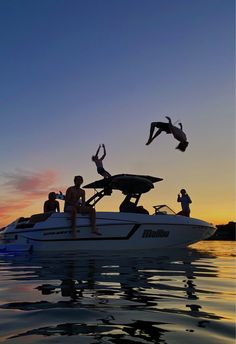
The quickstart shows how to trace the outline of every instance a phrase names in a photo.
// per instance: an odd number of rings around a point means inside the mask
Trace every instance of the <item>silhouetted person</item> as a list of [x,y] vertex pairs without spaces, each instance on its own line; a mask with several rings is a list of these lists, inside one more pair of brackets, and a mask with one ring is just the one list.
[[81,187],[83,180],[82,176],[75,176],[74,179],[74,183],[75,185],[68,188],[66,192],[65,199],[65,206],[64,211],[66,212],[70,212],[71,214],[71,222],[72,234],[73,238],[76,238],[76,214],[78,213],[85,214],[89,214],[92,228],[92,233],[100,235],[96,228],[96,212],[94,208],[85,206],[85,192]]
[[92,161],[94,161],[96,165],[98,174],[99,174],[105,178],[107,178],[111,176],[110,173],[105,170],[103,166],[103,161],[106,155],[106,151],[105,146],[106,145],[102,144],[103,150],[103,155],[99,158],[98,156],[101,146],[100,144],[95,155],[93,156],[92,157]]
[[149,214],[149,212],[142,206],[137,206],[135,203],[131,202],[132,195],[127,195],[123,201],[120,205],[119,210],[120,208],[120,212],[136,213]]
[[56,212],[56,211],[60,212],[60,207],[59,203],[56,199],[56,193],[54,192],[50,192],[48,195],[48,200],[44,202],[44,213],[49,212]]
[[[159,135],[163,132],[167,134],[172,134],[176,140],[180,142],[176,148],[177,149],[181,150],[183,152],[185,151],[188,145],[186,134],[183,132],[183,128],[182,123],[179,123],[179,128],[173,125],[171,120],[169,116],[165,116],[168,120],[168,122],[152,122],[151,124],[149,136],[148,140],[146,144],[147,145],[148,145]],[[155,129],[157,129],[156,133],[154,134]]]
[[176,201],[181,203],[182,210],[177,214],[179,215],[185,216],[189,217],[190,215],[190,208],[189,206],[192,202],[190,198],[185,189],[181,189],[180,191],[180,195],[179,193]]

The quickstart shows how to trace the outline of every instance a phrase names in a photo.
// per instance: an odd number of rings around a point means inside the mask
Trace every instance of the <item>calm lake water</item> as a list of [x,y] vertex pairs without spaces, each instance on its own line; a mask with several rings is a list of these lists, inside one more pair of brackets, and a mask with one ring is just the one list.
[[37,254],[0,255],[0,342],[12,343],[60,343],[101,344],[178,343],[204,344],[235,343],[235,242],[219,241],[205,241],[186,249],[158,250],[154,252],[112,253],[104,255],[78,254]]

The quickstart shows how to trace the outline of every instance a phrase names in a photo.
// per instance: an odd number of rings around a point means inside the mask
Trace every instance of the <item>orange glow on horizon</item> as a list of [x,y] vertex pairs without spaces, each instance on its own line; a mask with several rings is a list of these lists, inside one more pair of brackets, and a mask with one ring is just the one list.
[[[6,207],[5,212],[1,214],[0,227],[5,226],[21,216],[28,217],[34,214],[43,212],[43,205],[46,198],[41,198],[37,200],[33,200],[31,204],[27,203],[25,205],[21,203],[17,206],[17,203],[13,206]],[[227,209],[224,213],[216,213],[213,208],[209,208],[207,211],[200,206],[192,207],[191,217],[200,219],[215,225],[226,224],[231,221],[236,222],[235,212],[231,209]],[[106,211],[113,212],[111,211],[119,212],[119,204],[123,201],[123,196],[120,194],[113,198],[105,197],[101,202],[96,205],[96,211]],[[151,200],[143,202],[141,200],[140,204],[144,206],[148,210],[150,214],[154,213],[153,205],[155,205],[158,203]],[[178,204],[173,204],[168,205],[177,213],[180,209]],[[64,205],[64,201],[59,200],[61,213],[63,211]]]

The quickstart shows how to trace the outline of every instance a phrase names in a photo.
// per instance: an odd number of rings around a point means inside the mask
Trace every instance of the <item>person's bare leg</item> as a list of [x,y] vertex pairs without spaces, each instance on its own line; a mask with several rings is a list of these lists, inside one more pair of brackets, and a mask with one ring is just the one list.
[[108,172],[104,170],[103,176],[104,178],[108,178],[111,177],[111,174]]
[[71,211],[71,223],[72,235],[73,239],[76,239],[77,235],[76,234],[76,215],[77,213],[76,208],[73,208]]
[[95,234],[100,235],[102,234],[98,232],[96,226],[96,212],[94,208],[90,208],[90,218],[92,229],[92,233]]
[[150,127],[150,131],[148,140],[146,144],[147,145],[148,145],[152,142],[153,138],[152,138],[154,131],[156,127],[156,122],[152,122]]
[[90,216],[90,218],[92,229],[92,233],[95,233],[96,231],[96,220],[94,208],[91,208],[89,212]]
[[[163,130],[163,129],[160,128],[158,124],[160,123],[158,122],[152,122],[151,125],[149,138],[146,144],[147,145],[148,145],[159,135],[160,135]],[[153,134],[156,127],[158,129],[154,135],[153,137]]]
[[158,129],[153,137],[152,136],[151,143],[159,134],[160,136],[160,133],[164,130],[160,129],[159,130]]
[[80,210],[81,213],[84,214],[89,214],[90,218],[91,226],[91,230],[92,234],[95,234],[100,235],[102,234],[98,232],[96,228],[96,212],[94,208],[90,207],[81,207]]

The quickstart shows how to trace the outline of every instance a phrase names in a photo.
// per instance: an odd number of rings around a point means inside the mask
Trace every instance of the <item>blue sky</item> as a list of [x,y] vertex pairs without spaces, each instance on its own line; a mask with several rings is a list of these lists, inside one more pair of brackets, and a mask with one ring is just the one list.
[[[0,5],[0,34],[1,40],[0,71],[1,137],[0,154],[1,158],[0,179],[4,199],[0,205],[3,222],[19,214],[17,209],[26,214],[32,211],[40,212],[48,191],[69,186],[75,174],[83,174],[86,183],[99,178],[91,158],[99,143],[105,143],[108,153],[104,165],[111,174],[124,173],[151,174],[165,179],[149,197],[145,195],[144,203],[148,208],[157,203],[167,203],[177,210],[176,195],[181,187],[186,187],[193,199],[192,215],[214,222],[224,222],[235,218],[235,177],[234,38],[234,0],[128,0],[124,1],[112,0],[66,0],[17,1],[1,0]],[[174,150],[177,143],[168,135],[162,134],[149,147],[145,146],[151,121],[164,121],[167,114],[175,121],[181,121],[190,143],[185,153]],[[30,191],[18,186],[22,180],[41,181],[35,186],[32,182]],[[14,201],[14,208],[7,212],[7,203]],[[107,201],[103,207],[112,208],[113,202]],[[22,197],[27,205],[23,207]],[[114,202],[120,199],[118,194]]]

